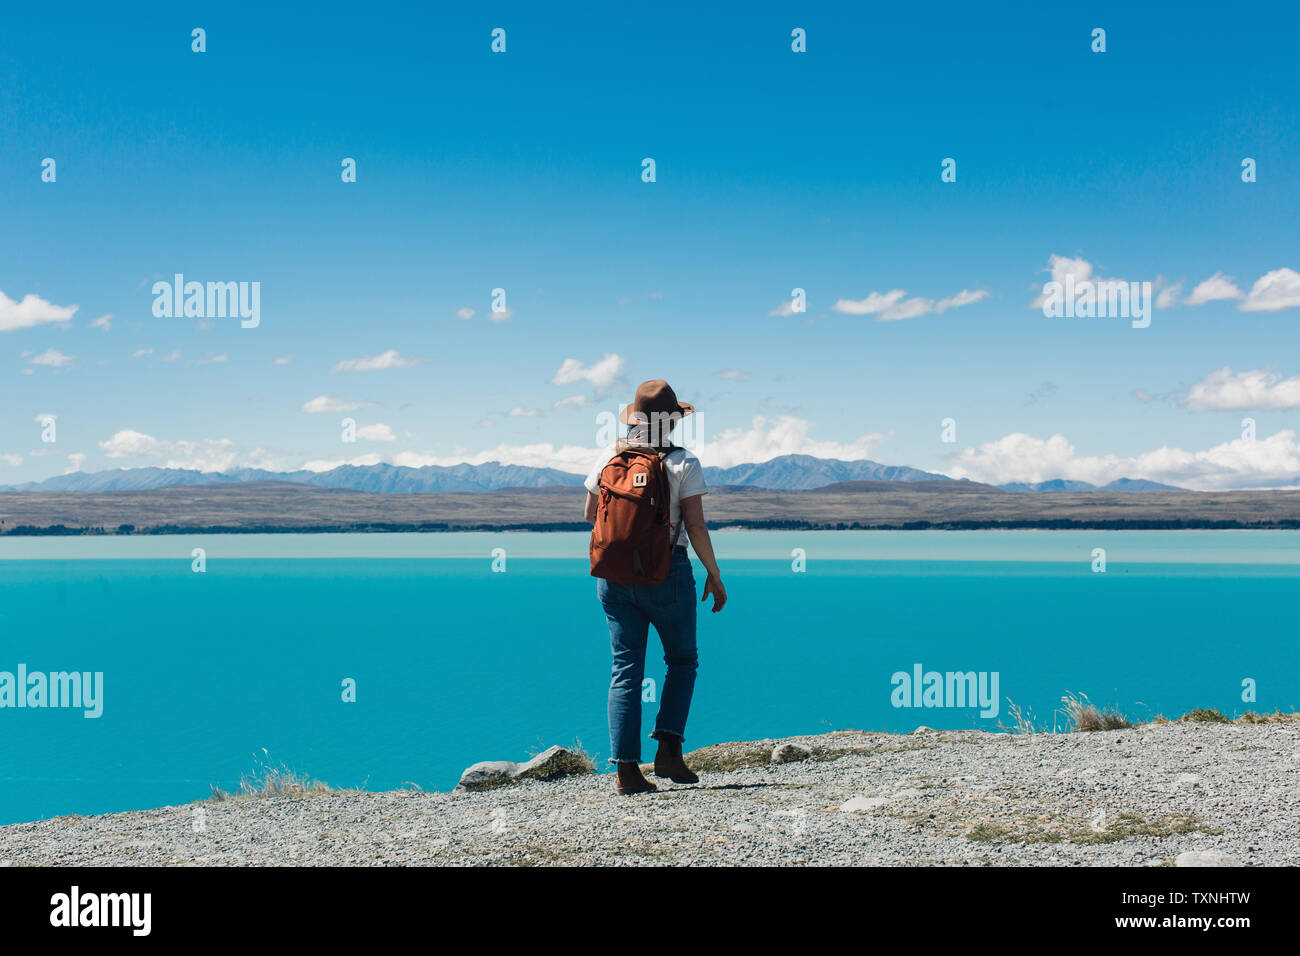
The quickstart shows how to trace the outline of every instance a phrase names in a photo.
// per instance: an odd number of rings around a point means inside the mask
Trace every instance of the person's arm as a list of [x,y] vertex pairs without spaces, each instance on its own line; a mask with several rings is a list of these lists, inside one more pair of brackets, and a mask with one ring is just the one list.
[[691,544],[696,554],[706,569],[707,577],[701,601],[707,600],[711,593],[714,599],[712,610],[715,613],[721,610],[727,601],[727,594],[721,580],[720,573],[713,550],[710,536],[703,512],[702,494],[680,500],[681,517]]
[[584,513],[584,519],[594,525],[597,515],[598,499],[596,495],[588,492],[585,504]]

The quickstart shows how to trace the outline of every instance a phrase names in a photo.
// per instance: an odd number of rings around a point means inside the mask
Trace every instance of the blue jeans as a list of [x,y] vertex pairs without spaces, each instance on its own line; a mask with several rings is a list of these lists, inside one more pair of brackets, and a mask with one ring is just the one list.
[[608,698],[611,762],[640,762],[641,699],[649,625],[653,624],[663,645],[666,673],[653,737],[670,734],[683,739],[697,671],[695,583],[691,563],[684,548],[675,548],[668,577],[657,585],[626,585],[598,579],[597,592],[609,624],[613,665]]

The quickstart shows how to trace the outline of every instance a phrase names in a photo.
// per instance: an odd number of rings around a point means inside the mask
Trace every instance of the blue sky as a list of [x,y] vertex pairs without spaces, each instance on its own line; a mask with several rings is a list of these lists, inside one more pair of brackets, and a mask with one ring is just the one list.
[[[1141,476],[1199,488],[1280,486],[1300,480],[1296,422],[1300,399],[1300,72],[1293,46],[1300,15],[1291,4],[1253,4],[1248,12],[1190,4],[926,5],[912,9],[761,4],[727,8],[489,5],[451,11],[419,4],[322,5],[276,12],[254,4],[138,4],[9,9],[0,36],[0,347],[0,485],[81,470],[156,464],[290,468],[375,459],[410,464],[500,460],[585,471],[596,451],[597,413],[614,410],[643,378],[664,377],[701,410],[695,444],[706,464],[730,465],[790,452],[868,458],[992,481]],[[1050,318],[1034,306],[1056,256],[1057,272],[1149,282],[1165,302],[1141,330],[1124,317]],[[197,281],[259,282],[260,322],[154,316],[152,283],[178,273]],[[807,313],[781,315],[794,287],[806,289]],[[490,312],[495,288],[505,289],[508,318]],[[43,416],[57,415],[56,442],[42,442]],[[342,418],[355,418],[361,438],[342,442]],[[343,158],[356,159],[357,182],[340,181]],[[956,159],[957,182],[941,182],[941,161]],[[807,53],[791,51],[793,28],[807,31]],[[206,29],[206,53],[191,51],[193,27]],[[506,30],[506,53],[489,49],[495,27]],[[941,441],[942,419],[956,420],[956,442]],[[1106,52],[1090,50],[1095,27],[1106,29]],[[1243,158],[1255,159],[1257,181],[1242,182]],[[642,182],[643,158],[655,159],[656,182]],[[44,158],[55,159],[56,181],[42,182]],[[961,292],[973,302],[936,310]]]

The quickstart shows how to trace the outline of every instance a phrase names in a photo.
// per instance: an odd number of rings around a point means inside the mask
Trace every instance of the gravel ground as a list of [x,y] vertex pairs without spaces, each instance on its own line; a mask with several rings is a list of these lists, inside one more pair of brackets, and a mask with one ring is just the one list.
[[[1032,735],[921,731],[906,735],[843,731],[825,735],[716,745],[687,755],[703,779],[692,787],[662,782],[660,793],[617,797],[607,774],[528,782],[484,792],[336,792],[254,797],[92,817],[68,817],[0,827],[0,865],[484,865],[884,864],[889,865],[1169,865],[1187,851],[1219,851],[1243,865],[1297,865],[1300,853],[1300,721],[1252,724],[1158,723],[1117,731]],[[785,764],[765,763],[775,745],[789,742],[810,749],[809,758]]]

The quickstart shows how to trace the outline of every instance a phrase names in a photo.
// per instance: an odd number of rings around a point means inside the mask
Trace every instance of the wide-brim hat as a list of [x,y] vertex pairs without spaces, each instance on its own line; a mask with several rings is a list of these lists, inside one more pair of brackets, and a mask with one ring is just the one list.
[[620,415],[620,421],[627,425],[646,424],[654,421],[654,415],[689,415],[695,411],[693,404],[678,401],[673,389],[663,380],[649,380],[638,386],[633,402],[624,408]]

